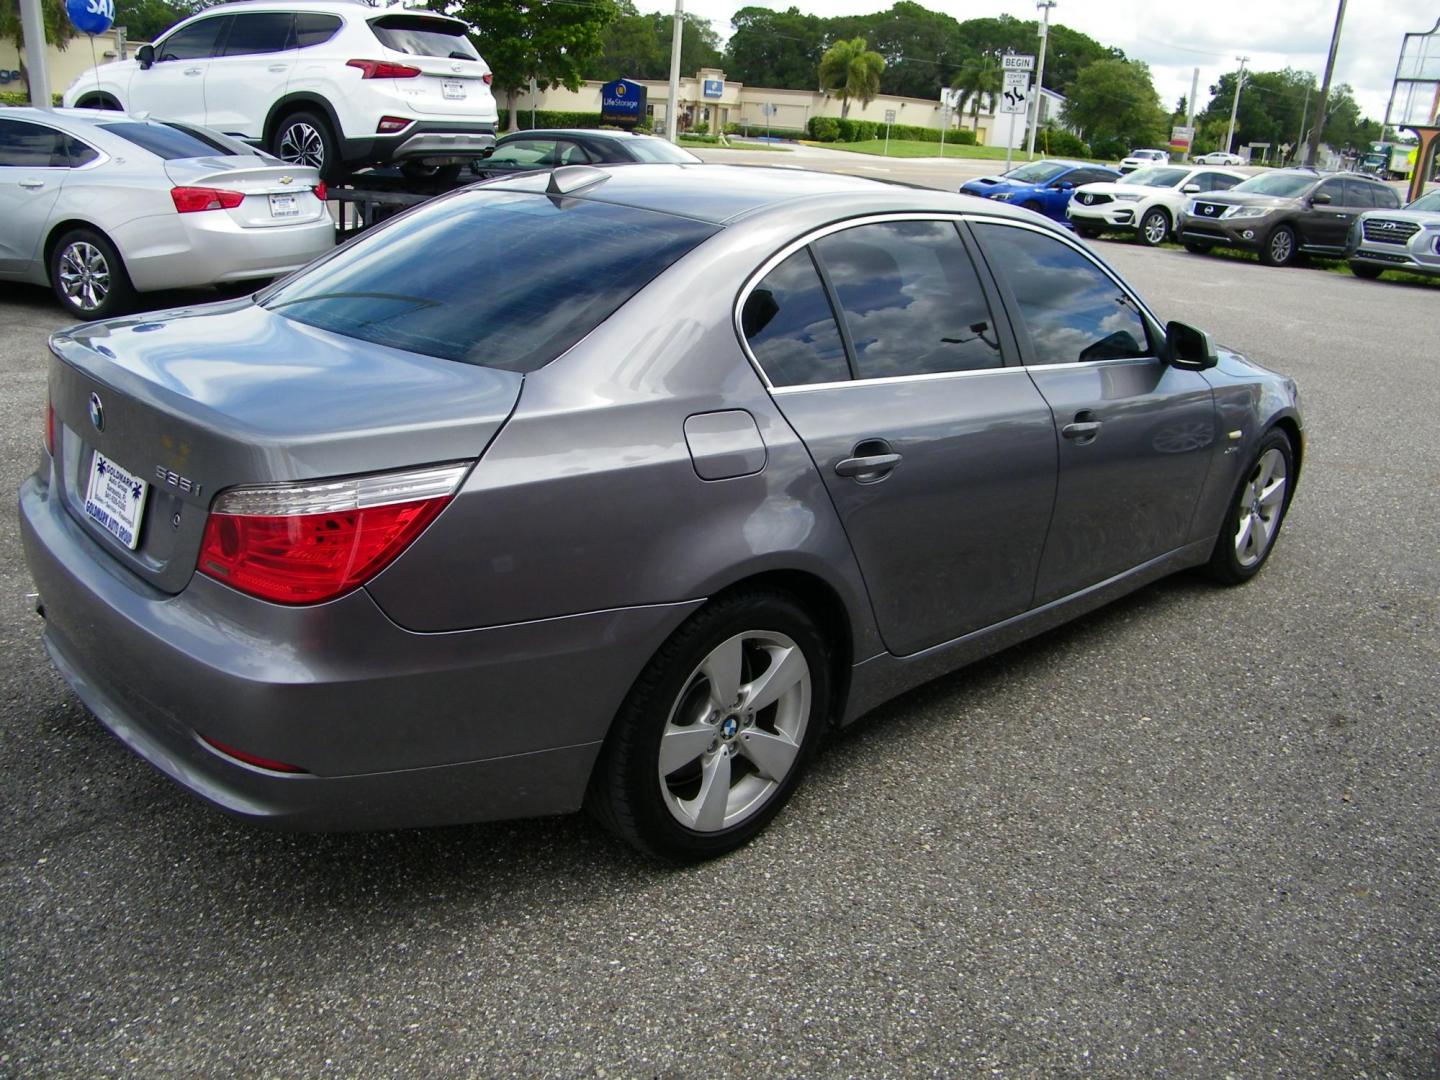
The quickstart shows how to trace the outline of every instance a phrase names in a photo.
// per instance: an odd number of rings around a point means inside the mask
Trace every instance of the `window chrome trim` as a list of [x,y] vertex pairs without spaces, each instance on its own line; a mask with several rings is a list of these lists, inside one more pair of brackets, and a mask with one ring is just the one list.
[[1006,374],[1023,373],[1026,369],[1016,366],[1000,366],[996,367],[956,371],[925,373],[897,376],[889,376],[810,384],[793,384],[771,389],[771,394],[780,396],[811,391],[912,383]]
[[0,168],[13,169],[43,169],[62,170],[68,173],[74,173],[88,170],[99,166],[109,161],[111,156],[108,152],[61,124],[31,117],[18,117],[6,116],[0,113],[0,118],[49,130],[75,140],[96,153],[96,158],[80,166],[64,165],[26,166],[0,164]]

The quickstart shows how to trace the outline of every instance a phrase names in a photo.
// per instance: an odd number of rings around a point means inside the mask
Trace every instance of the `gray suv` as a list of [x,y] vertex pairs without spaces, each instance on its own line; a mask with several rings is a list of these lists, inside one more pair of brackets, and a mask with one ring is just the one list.
[[1357,277],[1375,279],[1387,270],[1401,270],[1428,275],[1440,275],[1440,189],[1425,195],[1398,211],[1378,211],[1362,214],[1351,229],[1346,254],[1348,265]]

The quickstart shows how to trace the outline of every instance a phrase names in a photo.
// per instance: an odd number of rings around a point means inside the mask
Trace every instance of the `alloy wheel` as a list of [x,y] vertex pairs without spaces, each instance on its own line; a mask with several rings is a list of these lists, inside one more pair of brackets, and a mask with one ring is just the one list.
[[103,305],[111,290],[111,270],[103,252],[97,247],[85,241],[76,241],[64,247],[59,260],[59,274],[62,290],[66,298],[83,312],[95,311]]
[[1265,556],[1278,528],[1284,508],[1288,479],[1286,459],[1279,449],[1270,447],[1258,459],[1240,496],[1239,517],[1234,542],[1236,560],[1243,569],[1256,566]]
[[301,120],[288,125],[284,130],[278,148],[278,156],[287,163],[310,166],[320,169],[324,167],[325,149],[323,135],[312,125]]
[[669,712],[660,743],[658,777],[665,806],[681,825],[700,832],[715,832],[738,825],[758,812],[780,788],[796,763],[810,718],[812,689],[811,674],[804,651],[792,638],[774,631],[749,631],[732,636],[715,647],[692,672]]
[[1151,211],[1144,219],[1141,226],[1143,237],[1146,243],[1152,246],[1158,245],[1164,241],[1168,233],[1168,223],[1163,213],[1156,211]]
[[1293,251],[1293,238],[1287,229],[1279,229],[1269,239],[1269,253],[1272,261],[1276,264],[1283,264],[1289,261]]

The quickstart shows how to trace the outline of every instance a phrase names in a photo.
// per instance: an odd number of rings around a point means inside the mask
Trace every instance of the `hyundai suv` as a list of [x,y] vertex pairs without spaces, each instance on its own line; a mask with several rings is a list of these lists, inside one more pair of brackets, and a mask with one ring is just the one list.
[[492,73],[467,36],[464,22],[435,13],[369,6],[346,0],[291,0],[285,3],[242,0],[209,8],[181,22],[131,58],[86,71],[64,93],[65,106],[121,110],[206,126],[263,147],[287,162],[313,166],[330,182],[350,168],[395,161],[418,176],[453,170],[494,146],[497,110],[491,87]]
[[1383,183],[1355,174],[1326,174],[1306,167],[1273,171],[1256,176],[1227,191],[1197,195],[1182,212],[1178,231],[1186,249],[1197,254],[1219,245],[1257,251],[1262,263],[1275,266],[1292,265],[1305,253],[1336,258],[1343,257],[1352,223],[1365,210],[1399,208],[1397,193]]

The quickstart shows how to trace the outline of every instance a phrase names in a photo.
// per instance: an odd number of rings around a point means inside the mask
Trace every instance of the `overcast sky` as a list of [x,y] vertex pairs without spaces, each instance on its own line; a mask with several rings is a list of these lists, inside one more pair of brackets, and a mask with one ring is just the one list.
[[[1050,17],[1149,64],[1165,108],[1173,109],[1180,96],[1189,94],[1193,68],[1200,67],[1200,107],[1210,100],[1208,88],[1224,72],[1236,69],[1236,56],[1249,55],[1251,69],[1272,70],[1288,66],[1315,72],[1317,84],[1322,77],[1338,0],[1197,0],[1174,4],[1148,0],[1059,0]],[[1334,80],[1352,85],[1364,114],[1377,121],[1383,118],[1404,32],[1431,30],[1440,16],[1440,0],[1353,0],[1347,6]],[[1037,17],[1034,0],[920,0],[927,6],[962,20],[1008,13],[1024,20]],[[889,9],[893,0],[750,0],[755,5],[780,10],[793,6],[815,15],[863,14]],[[724,39],[731,33],[730,16],[746,3],[729,0],[685,0],[686,10],[709,18]]]

